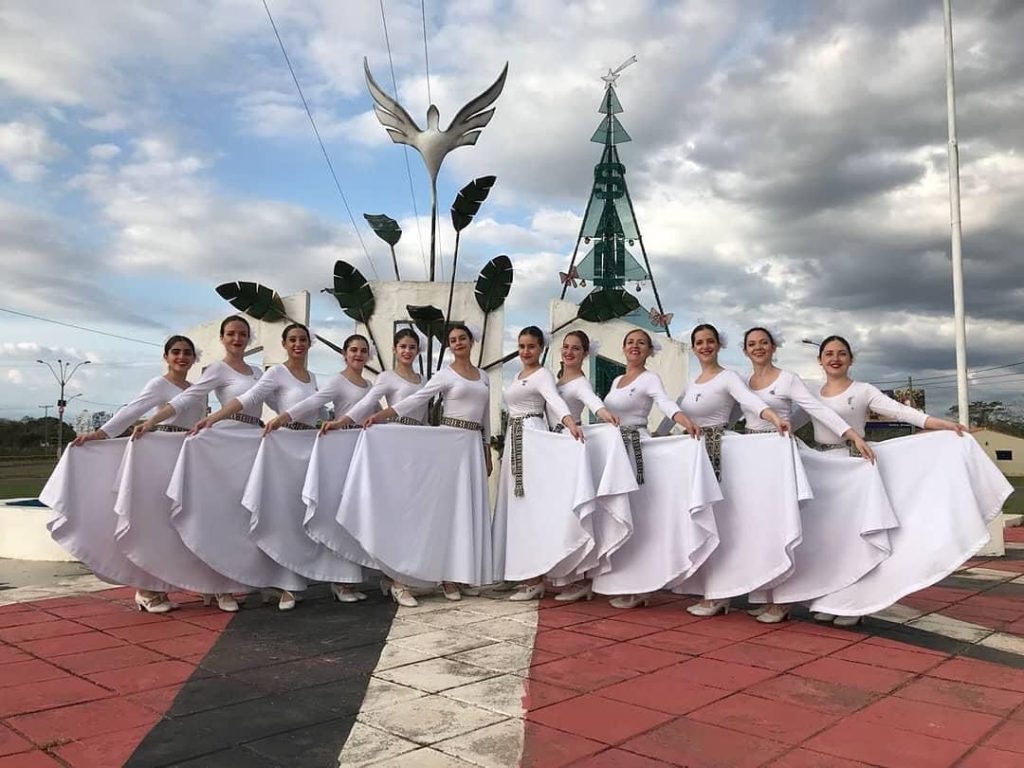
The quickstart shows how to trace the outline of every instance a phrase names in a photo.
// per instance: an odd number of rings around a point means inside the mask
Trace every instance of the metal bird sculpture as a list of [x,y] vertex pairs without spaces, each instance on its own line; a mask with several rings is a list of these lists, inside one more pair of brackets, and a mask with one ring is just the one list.
[[430,280],[435,280],[437,209],[436,180],[444,157],[455,148],[474,145],[483,129],[495,114],[492,106],[503,90],[508,70],[507,62],[496,81],[487,89],[464,105],[457,113],[448,127],[442,131],[439,127],[439,111],[433,103],[427,109],[427,129],[421,129],[404,108],[378,85],[370,71],[367,60],[364,56],[364,67],[367,86],[374,103],[374,111],[379,122],[384,126],[394,143],[412,146],[420,153],[430,177],[432,194]]

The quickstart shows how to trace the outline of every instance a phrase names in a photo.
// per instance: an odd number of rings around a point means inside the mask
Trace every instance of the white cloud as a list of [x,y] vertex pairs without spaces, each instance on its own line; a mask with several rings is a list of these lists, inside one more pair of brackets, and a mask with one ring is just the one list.
[[121,152],[121,148],[114,144],[105,143],[91,146],[89,149],[89,154],[90,158],[100,161],[106,161],[111,160]]
[[50,137],[45,124],[35,118],[27,119],[0,124],[0,166],[4,167],[13,179],[20,182],[34,182],[40,180],[46,172],[48,167],[66,153],[66,147]]

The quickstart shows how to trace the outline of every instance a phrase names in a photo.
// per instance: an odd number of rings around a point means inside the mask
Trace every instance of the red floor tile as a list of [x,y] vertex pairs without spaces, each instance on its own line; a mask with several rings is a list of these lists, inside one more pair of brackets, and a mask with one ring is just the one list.
[[949,587],[932,586],[914,593],[918,597],[952,603],[958,602],[974,595],[980,590]]
[[21,753],[5,757],[0,757],[0,768],[63,768],[63,766],[47,754],[41,751],[35,751]]
[[0,615],[7,615],[17,613],[33,612],[37,610],[34,605],[27,603],[12,603],[5,605],[0,605]]
[[787,649],[755,644],[750,642],[742,642],[705,653],[704,657],[732,663],[737,663],[780,671],[784,671],[791,668],[814,660],[816,656],[798,651]]
[[122,693],[135,693],[153,688],[159,688],[185,682],[195,669],[193,665],[177,660],[165,660],[134,667],[88,674],[86,678],[98,684]]
[[913,677],[913,673],[862,664],[827,656],[791,670],[791,674],[827,682],[849,686],[879,693],[887,693]]
[[194,618],[186,616],[178,620],[203,628],[218,631],[222,630],[230,624],[235,615],[234,613],[219,612],[221,613],[203,616],[199,616]]
[[943,659],[949,658],[949,654],[938,650],[912,645],[882,637],[867,637],[863,642],[864,645],[876,646],[901,651],[906,651],[939,657]]
[[1016,614],[1019,619],[1024,613],[1024,606],[1019,598],[1000,595],[989,593],[983,593],[971,597],[963,601],[962,605],[980,609],[989,609],[1012,612]]
[[0,666],[0,690],[9,687],[26,683],[38,682],[57,679],[68,676],[67,672],[44,661],[32,659],[24,661],[7,664]]
[[0,665],[29,660],[31,657],[17,647],[0,643]]
[[132,643],[140,644],[145,642],[180,637],[206,631],[190,623],[175,621],[166,622],[136,626],[111,628],[106,632],[113,636]]
[[749,642],[804,652],[820,656],[833,653],[860,640],[860,636],[851,633],[850,637],[842,639],[788,630],[769,633],[754,638]]
[[771,768],[868,768],[867,764],[804,749],[796,749],[771,764]]
[[158,715],[148,708],[122,698],[111,698],[10,718],[9,722],[15,728],[41,746],[60,741],[74,740],[125,729],[152,725],[159,719]]
[[99,631],[88,630],[84,633],[27,641],[19,644],[21,648],[35,655],[53,659],[73,654],[78,654],[90,651],[126,646],[125,642]]
[[906,649],[889,648],[862,642],[837,651],[832,658],[909,672],[922,673],[938,665],[943,661],[944,657],[933,653],[921,653],[910,650],[911,646]]
[[0,629],[0,640],[9,643],[20,644],[25,641],[76,634],[90,631],[90,627],[68,620],[58,619],[53,621],[35,623]]
[[575,611],[568,607],[564,608],[555,608],[537,611],[537,623],[538,629],[551,629],[560,628],[594,620],[593,616]]
[[754,637],[767,634],[779,630],[777,626],[760,623],[753,618],[744,614],[735,614],[731,615],[705,618],[686,627],[687,631],[699,635],[737,641],[747,640]]
[[[1024,721],[1016,720],[1008,720],[985,741],[985,745],[993,748],[1015,752],[1019,754],[1024,753]],[[1024,758],[1020,759],[1024,762]]]
[[58,620],[59,617],[40,611],[24,611],[14,613],[0,614],[0,629],[10,628],[54,621]]
[[573,764],[571,768],[664,768],[667,764],[663,762],[613,748]]
[[675,606],[626,610],[610,617],[614,620],[623,621],[661,629],[673,629],[691,624],[703,620],[699,617],[693,616]]
[[173,620],[164,615],[139,612],[122,606],[119,610],[108,613],[76,618],[76,622],[94,629],[103,630],[131,626],[138,626],[146,624],[166,623]]
[[1024,560],[1010,560],[999,558],[989,561],[984,567],[1010,573],[1024,573]]
[[1021,757],[1019,753],[1009,752],[988,747],[979,747],[969,754],[958,764],[958,768],[1020,768],[1021,762]]
[[914,681],[894,692],[894,696],[933,703],[954,708],[1003,716],[1007,715],[1024,702],[1024,694],[979,686],[965,683],[925,677]]
[[689,713],[687,718],[708,723],[733,730],[790,744],[798,744],[835,722],[838,715],[826,714],[799,706],[738,693]]
[[42,682],[25,684],[4,689],[3,695],[0,699],[0,718],[6,718],[15,715],[60,707],[111,696],[109,691],[80,678],[69,677],[61,679]]
[[33,744],[2,724],[0,724],[0,757],[27,751],[33,749]]
[[45,598],[34,602],[34,606],[37,610],[44,611],[50,611],[54,609],[89,604],[99,601],[107,602],[103,598],[90,594],[79,594],[69,596]]
[[199,631],[194,634],[142,643],[143,647],[174,658],[183,659],[198,656],[205,656],[217,641],[221,633],[209,631]]
[[909,595],[900,600],[901,604],[914,609],[927,613],[941,611],[949,607],[951,604],[947,602],[918,597],[915,595]]
[[637,638],[660,631],[656,628],[610,619],[599,619],[573,625],[570,631],[582,633],[611,640],[623,641]]
[[861,708],[874,699],[875,695],[861,689],[787,674],[759,683],[747,689],[746,693],[777,701],[794,704],[825,713],[841,715],[853,712]]
[[1009,624],[1003,629],[1008,632],[1019,635],[1024,635],[1024,620],[1020,620]]
[[729,663],[707,658],[696,658],[671,668],[683,678],[699,684],[734,691],[740,690],[777,675],[772,670],[735,663]]
[[645,708],[591,694],[587,694],[564,702],[529,712],[526,717],[533,722],[590,739],[614,745],[671,720],[672,716]]
[[1021,618],[1021,610],[1011,610],[988,607],[979,607],[961,603],[943,610],[941,615],[995,629],[1003,629]]
[[629,643],[666,651],[690,655],[699,655],[715,649],[730,645],[735,641],[719,638],[709,637],[690,633],[680,630],[665,630],[630,641]]
[[629,643],[619,643],[578,654],[578,658],[597,663],[623,667],[641,672],[647,672],[676,664],[686,660],[691,657],[680,654]]
[[849,628],[837,627],[829,623],[819,622],[811,620],[790,620],[780,627],[784,631],[815,635],[851,642],[863,641],[864,636],[855,632]]
[[936,704],[895,697],[887,697],[854,714],[851,719],[867,723],[882,723],[899,729],[973,745],[978,742],[1000,722],[1000,717],[977,712],[969,712]]
[[600,696],[645,707],[674,715],[682,715],[729,695],[728,691],[696,683],[681,676],[677,667],[663,669],[604,688],[597,692]]
[[785,745],[684,718],[680,718],[627,742],[623,749],[679,766],[698,768],[755,768],[768,762],[786,749]]
[[169,711],[171,706],[182,686],[175,684],[175,685],[147,690],[139,693],[129,695],[125,698],[142,705],[161,715]]
[[1020,692],[1024,692],[1024,670],[1012,668],[1002,665],[966,658],[954,658],[927,672],[928,676],[951,680],[967,682],[988,687]]
[[599,599],[591,601],[580,601],[572,604],[571,610],[574,612],[582,613],[594,618],[607,618],[620,615],[626,613],[631,613],[644,610],[640,608],[632,609],[620,609],[612,607],[608,601],[604,599]]
[[866,722],[845,719],[824,733],[810,739],[805,746],[810,749],[887,768],[942,768],[952,765],[969,749],[968,745],[892,728],[876,722]]
[[524,725],[524,747],[519,768],[560,768],[590,755],[596,754],[605,748],[604,744],[566,733],[527,721]]
[[48,609],[48,613],[62,618],[75,619],[86,617],[103,615],[120,614],[125,611],[124,606],[104,600],[97,599],[83,603]]
[[150,725],[91,737],[61,746],[56,749],[56,754],[72,768],[109,768],[122,765],[126,762],[149,731]]
[[587,662],[577,657],[560,659],[531,667],[528,675],[530,679],[583,692],[596,690],[636,676],[636,671],[610,668],[606,665]]
[[148,649],[132,645],[125,644],[117,647],[79,653],[57,657],[53,663],[77,675],[83,675],[135,666],[163,660],[163,656]]

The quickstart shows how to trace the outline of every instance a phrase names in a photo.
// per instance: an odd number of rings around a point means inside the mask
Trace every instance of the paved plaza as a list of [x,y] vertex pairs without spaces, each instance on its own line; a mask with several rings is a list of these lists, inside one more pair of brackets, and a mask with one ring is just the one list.
[[1024,766],[1024,530],[1010,529],[1007,558],[971,560],[960,572],[851,630],[816,624],[804,612],[777,626],[762,625],[741,611],[710,619],[696,619],[681,609],[690,601],[665,594],[648,609],[614,610],[603,599],[569,605],[507,602],[493,595],[450,603],[439,596],[424,598],[419,609],[397,608],[377,593],[359,606],[333,604],[324,588],[314,588],[293,612],[283,614],[253,598],[234,616],[203,606],[193,596],[173,595],[182,609],[165,616],[137,613],[128,588],[113,589],[69,567],[45,585],[17,585],[0,593],[0,768],[109,768],[117,765],[246,768],[347,766],[651,768],[655,766],[821,768],[852,768],[856,766],[1010,768]]

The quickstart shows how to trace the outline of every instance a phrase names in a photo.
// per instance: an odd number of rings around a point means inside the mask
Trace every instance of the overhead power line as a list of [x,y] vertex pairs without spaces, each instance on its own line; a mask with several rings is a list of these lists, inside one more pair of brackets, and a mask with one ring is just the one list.
[[[914,383],[922,385],[956,380],[956,374],[943,374],[927,377],[914,378]],[[1024,361],[983,368],[973,369],[968,372],[969,381],[978,374],[992,371],[1024,366]],[[877,386],[892,384],[902,384],[906,382],[906,377],[901,378],[874,382]]]
[[44,317],[14,310],[8,308],[0,307],[0,311],[21,317],[71,328],[82,331],[150,346],[162,347],[161,343],[153,342],[112,333],[75,324]]

